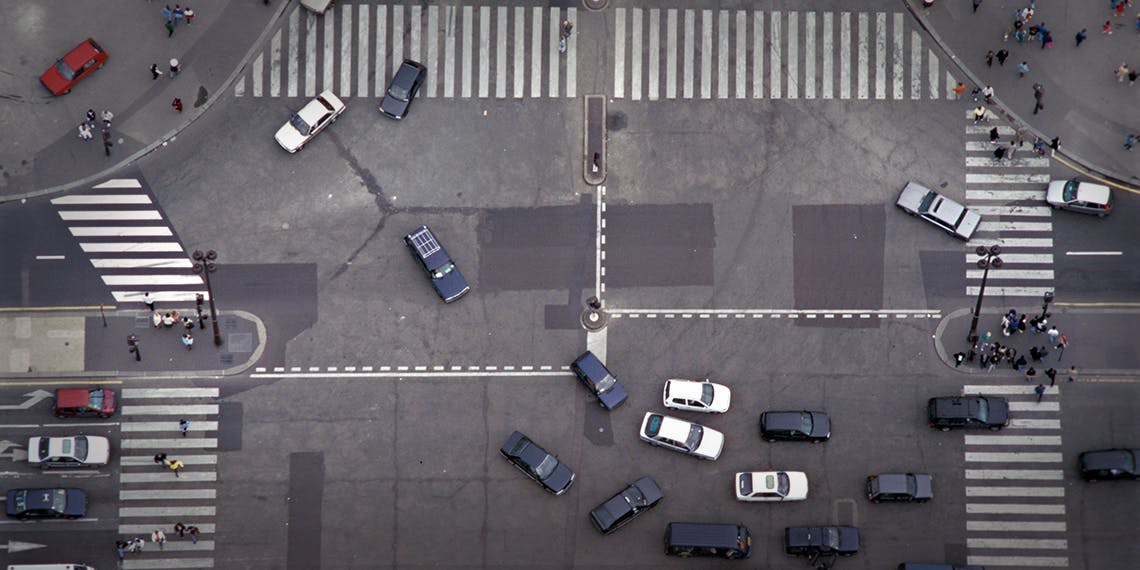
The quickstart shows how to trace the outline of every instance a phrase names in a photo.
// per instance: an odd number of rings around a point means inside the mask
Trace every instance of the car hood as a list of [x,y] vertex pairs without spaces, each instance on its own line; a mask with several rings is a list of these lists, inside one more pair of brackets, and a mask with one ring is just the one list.
[[859,536],[857,528],[848,526],[835,527],[839,530],[840,542],[839,550],[842,552],[856,552],[859,548]]
[[823,437],[825,438],[830,436],[831,426],[829,416],[821,413],[812,412],[812,437]]
[[628,397],[628,393],[620,382],[615,382],[610,390],[598,395],[598,397],[604,407],[608,410],[613,410],[625,402]]
[[1008,402],[1004,399],[988,398],[989,418],[990,425],[1006,425],[1009,420],[1009,407]]
[[452,270],[438,279],[434,278],[431,281],[433,286],[441,297],[447,302],[456,300],[464,295],[469,288],[457,265]]
[[981,215],[972,210],[966,210],[964,215],[961,221],[955,229],[955,234],[965,240],[970,239],[980,223],[981,219]]
[[709,409],[711,411],[721,413],[727,412],[731,404],[731,391],[725,386],[713,383],[714,392],[713,401]]
[[916,486],[915,498],[924,500],[933,498],[932,480],[932,476],[927,474],[914,474]]
[[54,61],[52,66],[40,76],[40,82],[54,94],[59,95],[66,89],[68,81],[57,71]]
[[543,482],[548,488],[556,494],[561,494],[569,488],[574,479],[574,473],[565,465],[560,462],[557,466]]
[[896,202],[897,206],[902,206],[908,210],[916,212],[919,210],[922,200],[930,191],[930,190],[914,182],[908,182],[904,187],[899,196]]
[[105,464],[109,463],[110,445],[108,438],[100,436],[87,436],[88,446],[88,455],[84,463],[93,464]]
[[789,489],[785,500],[803,500],[807,498],[809,489],[808,480],[805,473],[801,472],[785,472],[789,480]]
[[81,489],[69,488],[66,493],[67,497],[66,504],[64,511],[65,515],[70,516],[81,516],[86,514],[87,508],[87,493]]
[[403,118],[409,106],[409,102],[399,100],[393,97],[386,95],[381,101],[380,108],[381,112],[394,118]]
[[284,149],[291,153],[296,152],[303,144],[308,139],[294,128],[291,123],[286,122],[276,133],[274,138]]
[[1063,180],[1054,180],[1049,183],[1046,193],[1046,201],[1051,204],[1058,205],[1064,204],[1063,194],[1067,181]]
[[706,426],[702,426],[703,434],[700,443],[694,453],[698,455],[715,461],[721,453],[724,443],[724,435],[720,432]]

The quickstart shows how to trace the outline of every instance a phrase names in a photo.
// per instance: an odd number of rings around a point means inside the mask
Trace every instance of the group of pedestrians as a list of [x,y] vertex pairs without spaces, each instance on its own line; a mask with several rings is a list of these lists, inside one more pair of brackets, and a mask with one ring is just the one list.
[[179,22],[185,19],[187,25],[191,25],[195,15],[192,9],[188,6],[184,8],[177,4],[172,10],[168,3],[161,10],[162,15],[166,18],[165,25],[168,32],[168,38],[172,36]]
[[150,292],[143,292],[142,301],[151,313],[151,319],[153,327],[157,329],[167,329],[174,328],[176,324],[180,324],[184,332],[181,337],[181,341],[184,347],[188,350],[192,350],[194,342],[194,337],[191,331],[196,327],[195,320],[188,316],[181,316],[178,310],[173,310],[164,312],[156,310],[156,306],[155,299],[151,296]]
[[[126,554],[131,553],[133,554],[142,552],[146,543],[145,539],[140,537],[125,540],[120,539],[115,542],[116,553],[120,561],[124,560]],[[200,530],[195,526],[188,526],[181,522],[176,522],[173,527],[173,532],[177,534],[179,538],[183,538],[188,535],[194,544],[197,544],[200,534]],[[163,550],[167,540],[165,532],[161,529],[155,529],[151,534],[150,541],[158,546],[159,550]]]
[[96,122],[97,118],[102,118],[102,136],[105,153],[109,158],[112,146],[110,129],[114,114],[109,110],[103,110],[98,117],[93,109],[89,109],[86,113],[84,120],[78,126],[78,138],[84,141],[89,141],[94,139],[93,133],[96,126]]

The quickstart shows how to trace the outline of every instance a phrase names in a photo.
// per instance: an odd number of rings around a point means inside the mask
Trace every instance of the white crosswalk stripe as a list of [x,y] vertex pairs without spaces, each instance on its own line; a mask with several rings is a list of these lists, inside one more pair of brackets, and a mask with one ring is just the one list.
[[[966,179],[965,205],[983,216],[972,238],[966,244],[966,294],[973,297],[979,294],[983,277],[987,277],[986,296],[1042,298],[1045,293],[1053,291],[1055,276],[1053,269],[1053,241],[1051,237],[1039,237],[1053,232],[1052,209],[1045,204],[1045,186],[1049,180],[1049,157],[1036,155],[1028,141],[1021,147],[1014,144],[1018,133],[1014,128],[991,118],[990,122],[974,123],[972,109],[967,114],[965,153]],[[978,269],[976,247],[1000,245],[1004,252],[999,256],[1003,263],[1002,268]],[[996,158],[995,152],[997,148],[1014,149],[1013,157]],[[992,129],[997,129],[998,140],[995,144],[990,141]]]
[[[124,388],[121,395],[123,420],[120,465],[121,469],[119,499],[126,504],[118,509],[119,519],[118,533],[127,539],[137,537],[148,539],[152,531],[159,528],[166,534],[167,542],[162,550],[149,541],[142,553],[127,558],[122,565],[123,569],[178,568],[211,568],[215,566],[217,454],[218,403],[219,390],[215,388]],[[176,475],[153,459],[157,452],[168,453],[168,460],[180,460],[186,466]],[[189,535],[179,538],[172,528],[176,521],[199,530],[199,540],[195,543]],[[189,419],[188,436],[179,435],[179,419]]]
[[[341,97],[382,97],[391,74],[405,58],[420,61],[428,70],[418,96],[429,98],[555,98],[576,96],[577,30],[570,36],[566,53],[558,52],[561,20],[577,25],[577,9],[534,6],[464,6],[376,5],[364,3],[338,2],[320,17],[297,5],[271,37],[266,49],[255,57],[233,86],[236,97],[314,97],[318,91],[332,90]],[[625,65],[625,36],[618,36],[614,48],[615,66]],[[641,35],[630,45],[634,53],[642,53]],[[640,60],[633,65],[640,70]]]
[[1013,385],[968,385],[963,387],[963,394],[980,394],[1006,397],[1010,404],[1010,425],[997,435],[965,435],[965,473],[967,564],[1017,568],[1062,568],[1069,567],[1064,480],[1065,476],[1064,461],[1061,449],[1060,387],[1049,385],[1040,403],[1034,385],[1021,383]]
[[138,179],[113,179],[92,187],[89,191],[53,198],[51,202],[84,253],[88,254],[93,267],[97,269],[104,284],[109,287],[116,303],[141,303],[142,294],[149,291],[156,302],[194,302],[199,294],[208,299],[203,279],[193,272],[193,262],[175,235],[161,210],[157,209],[150,193]]
[[[861,100],[950,99],[957,81],[941,64],[934,51],[922,45],[922,36],[897,12],[843,12],[665,9],[665,18],[660,18],[658,9],[616,8],[614,16],[614,97],[651,100],[680,98],[857,99]],[[684,73],[677,77],[678,56]],[[640,49],[647,37],[649,50]]]

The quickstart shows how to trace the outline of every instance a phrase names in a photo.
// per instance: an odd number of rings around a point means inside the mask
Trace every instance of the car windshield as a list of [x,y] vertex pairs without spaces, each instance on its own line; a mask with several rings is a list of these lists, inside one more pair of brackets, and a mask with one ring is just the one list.
[[70,67],[63,59],[59,59],[55,64],[55,67],[62,77],[69,81],[73,80],[75,77],[75,70]]
[[702,386],[702,392],[700,400],[705,406],[710,406],[713,401],[714,387],[709,383],[704,383]]
[[642,507],[647,505],[648,503],[645,497],[637,487],[630,487],[626,493],[625,496],[627,503],[634,507]]
[[42,437],[40,441],[39,448],[39,457],[44,458],[48,456],[50,452],[50,447],[51,439],[46,437]]
[[827,527],[822,529],[821,540],[821,544],[830,549],[831,550],[839,550],[840,538],[838,529]]
[[535,473],[539,478],[544,479],[548,477],[554,470],[558,463],[557,459],[551,455],[547,454],[546,456],[539,465],[535,467]]
[[790,487],[790,479],[786,473],[781,472],[777,474],[778,483],[777,488],[777,493],[781,496],[785,496],[788,494]]
[[646,426],[646,434],[651,437],[657,436],[660,431],[663,417],[660,415],[654,414],[650,416]]
[[984,399],[978,399],[978,419],[983,422],[986,422],[988,419],[988,402]]
[[398,84],[398,78],[393,83],[388,90],[388,94],[391,98],[403,101],[407,101],[409,94],[409,89]]
[[301,118],[299,114],[294,114],[291,118],[289,124],[303,136],[309,136],[312,127],[309,125]]
[[[79,436],[74,439],[74,451],[72,455],[81,461],[86,460],[88,453],[89,446],[88,445],[88,440],[86,436]],[[64,448],[64,453],[67,454],[70,446],[70,441],[68,441]]]
[[909,475],[906,477],[907,483],[907,491],[909,495],[913,497],[917,495],[917,490],[916,479],[913,475]]
[[925,213],[929,211],[932,203],[938,195],[934,192],[930,191],[923,197],[919,205],[918,212]]
[[102,389],[94,389],[89,391],[89,406],[94,409],[98,410],[103,408],[104,400],[104,394]]
[[685,447],[691,451],[695,450],[699,447],[703,434],[703,430],[701,426],[696,424],[691,424],[689,434],[685,442]]
[[597,387],[597,393],[605,393],[611,390],[617,382],[616,378],[608,374],[598,382]]
[[443,277],[453,271],[455,267],[454,263],[448,262],[434,271],[433,270],[432,277],[435,279],[439,279]]
[[1064,201],[1068,202],[1076,200],[1078,187],[1078,182],[1074,180],[1070,180],[1065,184],[1062,197]]
[[813,426],[811,414],[805,413],[801,415],[801,431],[805,434],[812,434],[812,427]]
[[27,497],[28,491],[24,490],[19,491],[15,494],[14,509],[15,511],[20,512],[27,510]]
[[58,512],[62,512],[65,510],[66,502],[66,491],[63,489],[54,489],[50,490],[51,496],[51,510]]

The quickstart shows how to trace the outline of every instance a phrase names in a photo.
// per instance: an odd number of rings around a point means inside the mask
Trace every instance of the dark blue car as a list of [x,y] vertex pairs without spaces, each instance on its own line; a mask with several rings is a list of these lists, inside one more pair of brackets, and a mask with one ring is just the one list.
[[519,431],[514,431],[500,450],[501,454],[513,465],[549,492],[558,495],[563,494],[574,481],[575,475],[571,469]]
[[15,489],[7,491],[7,516],[21,519],[40,518],[64,518],[75,519],[85,516],[87,508],[87,495],[83,490],[74,488],[52,488],[48,489]]
[[600,405],[607,410],[612,410],[624,403],[628,396],[628,392],[624,388],[596,355],[587,350],[570,365],[572,370],[589,391],[597,397]]
[[425,271],[438,295],[447,303],[453,302],[464,296],[470,289],[465,279],[446,251],[440,244],[430,229],[425,226],[421,226],[406,236],[404,240],[412,255]]

